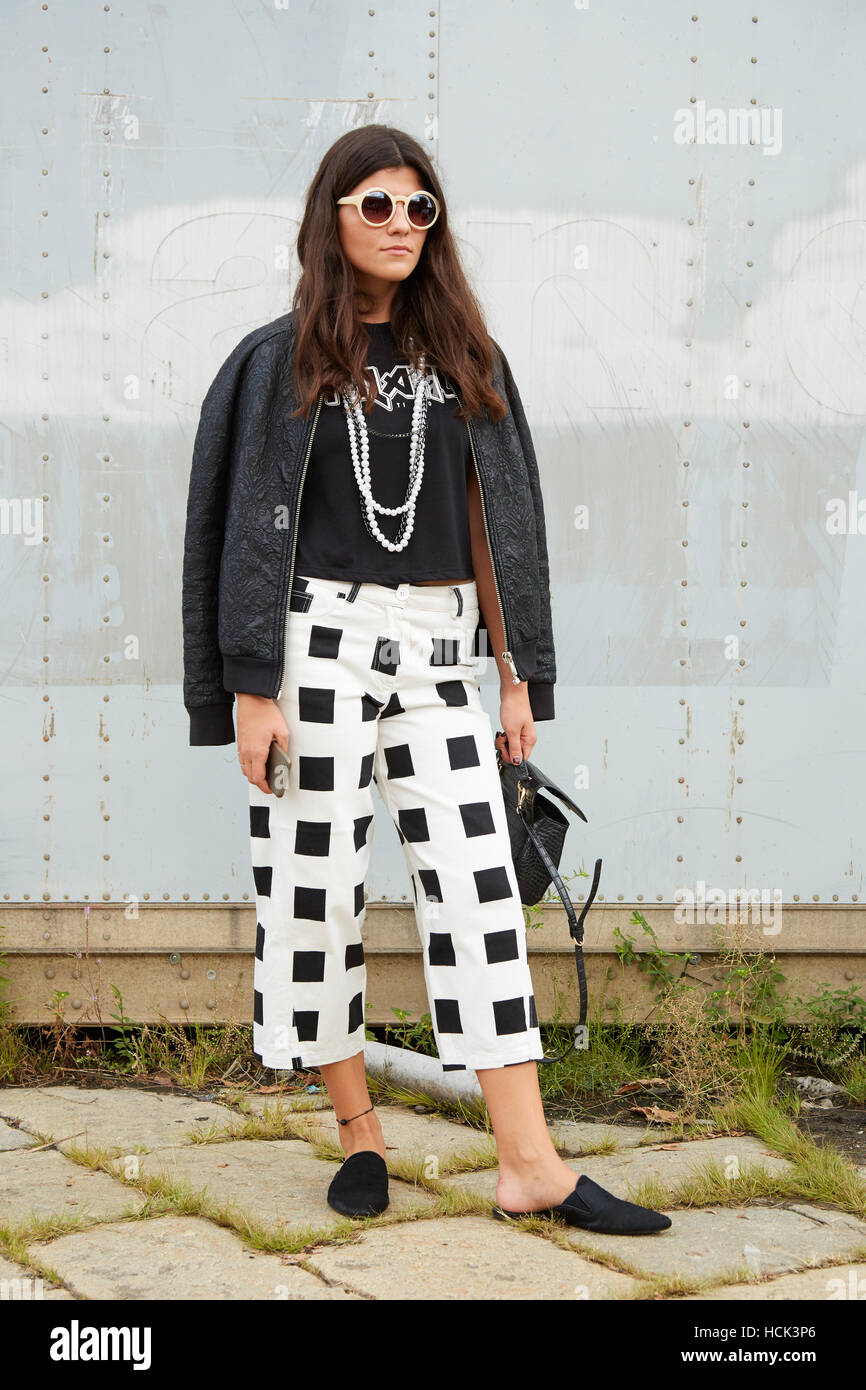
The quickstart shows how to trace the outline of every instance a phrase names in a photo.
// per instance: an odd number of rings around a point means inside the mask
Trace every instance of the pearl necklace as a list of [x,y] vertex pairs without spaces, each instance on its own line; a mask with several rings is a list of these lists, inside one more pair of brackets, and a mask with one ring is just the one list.
[[[362,515],[369,535],[387,550],[394,552],[404,549],[411,537],[414,527],[416,502],[423,477],[427,414],[430,378],[425,373],[425,356],[421,354],[418,370],[409,369],[414,395],[409,454],[409,480],[404,502],[396,508],[387,508],[375,500],[372,493],[369,457],[369,438],[366,419],[357,388],[352,397],[340,392],[346,416],[354,472],[361,499]],[[375,517],[375,511],[387,515],[403,515],[396,541],[391,541],[381,532]]]

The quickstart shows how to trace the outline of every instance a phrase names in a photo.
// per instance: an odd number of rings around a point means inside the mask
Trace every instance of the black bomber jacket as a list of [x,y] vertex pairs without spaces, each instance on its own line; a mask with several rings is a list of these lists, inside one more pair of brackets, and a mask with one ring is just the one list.
[[[221,366],[202,403],[189,480],[182,578],[182,612],[184,667],[183,699],[190,718],[190,746],[227,744],[236,741],[232,715],[235,691],[276,698],[282,693],[287,600],[294,575],[297,518],[320,402],[304,418],[289,418],[299,401],[286,391],[294,339],[294,310],[245,335]],[[504,419],[494,423],[485,408],[468,425],[506,641],[505,660],[517,680],[526,680],[533,719],[553,720],[556,673],[545,523],[537,460],[520,398],[504,353],[491,338],[494,354],[493,386],[510,406]],[[475,634],[474,652],[490,651],[487,630],[481,615]]]

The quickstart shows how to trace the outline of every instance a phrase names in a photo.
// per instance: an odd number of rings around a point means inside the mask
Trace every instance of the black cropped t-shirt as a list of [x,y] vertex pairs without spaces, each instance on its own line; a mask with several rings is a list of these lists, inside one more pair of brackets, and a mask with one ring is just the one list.
[[[362,513],[360,496],[352,463],[344,405],[336,392],[327,393],[322,403],[301,496],[295,563],[295,574],[376,582],[390,586],[427,580],[469,580],[473,578],[467,491],[469,471],[473,466],[467,423],[454,415],[458,403],[452,386],[435,371],[428,403],[423,477],[416,502],[414,529],[407,545],[398,552],[388,551],[368,534]],[[403,503],[408,485],[410,433],[414,400],[407,363],[397,353],[389,322],[365,324],[370,340],[367,371],[372,372],[378,387],[377,400],[367,417],[372,496],[384,506],[395,507]],[[380,532],[395,541],[403,516],[375,513]]]

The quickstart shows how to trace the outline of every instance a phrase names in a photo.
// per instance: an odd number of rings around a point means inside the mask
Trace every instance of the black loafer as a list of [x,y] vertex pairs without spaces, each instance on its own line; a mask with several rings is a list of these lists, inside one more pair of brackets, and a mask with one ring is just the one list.
[[557,1205],[535,1211],[513,1212],[495,1205],[491,1214],[499,1220],[529,1215],[556,1217],[569,1224],[600,1233],[617,1234],[644,1234],[668,1229],[672,1224],[669,1216],[616,1197],[586,1176],[581,1174],[573,1192]]
[[331,1182],[327,1195],[328,1204],[342,1214],[350,1216],[365,1216],[381,1214],[389,1204],[388,1179],[387,1165],[381,1155],[374,1151],[358,1151],[346,1158]]

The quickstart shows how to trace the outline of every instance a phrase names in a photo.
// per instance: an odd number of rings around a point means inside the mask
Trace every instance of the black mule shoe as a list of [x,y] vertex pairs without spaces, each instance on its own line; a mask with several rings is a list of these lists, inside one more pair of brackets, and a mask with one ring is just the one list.
[[668,1229],[672,1223],[667,1215],[616,1197],[585,1175],[581,1175],[573,1191],[559,1204],[535,1211],[513,1212],[495,1205],[491,1214],[499,1220],[529,1215],[557,1217],[572,1225],[600,1233],[617,1234],[643,1234]]
[[388,1173],[385,1161],[376,1151],[356,1151],[345,1160],[332,1180],[327,1193],[327,1201],[336,1211],[349,1216],[365,1216],[381,1214],[389,1204]]

